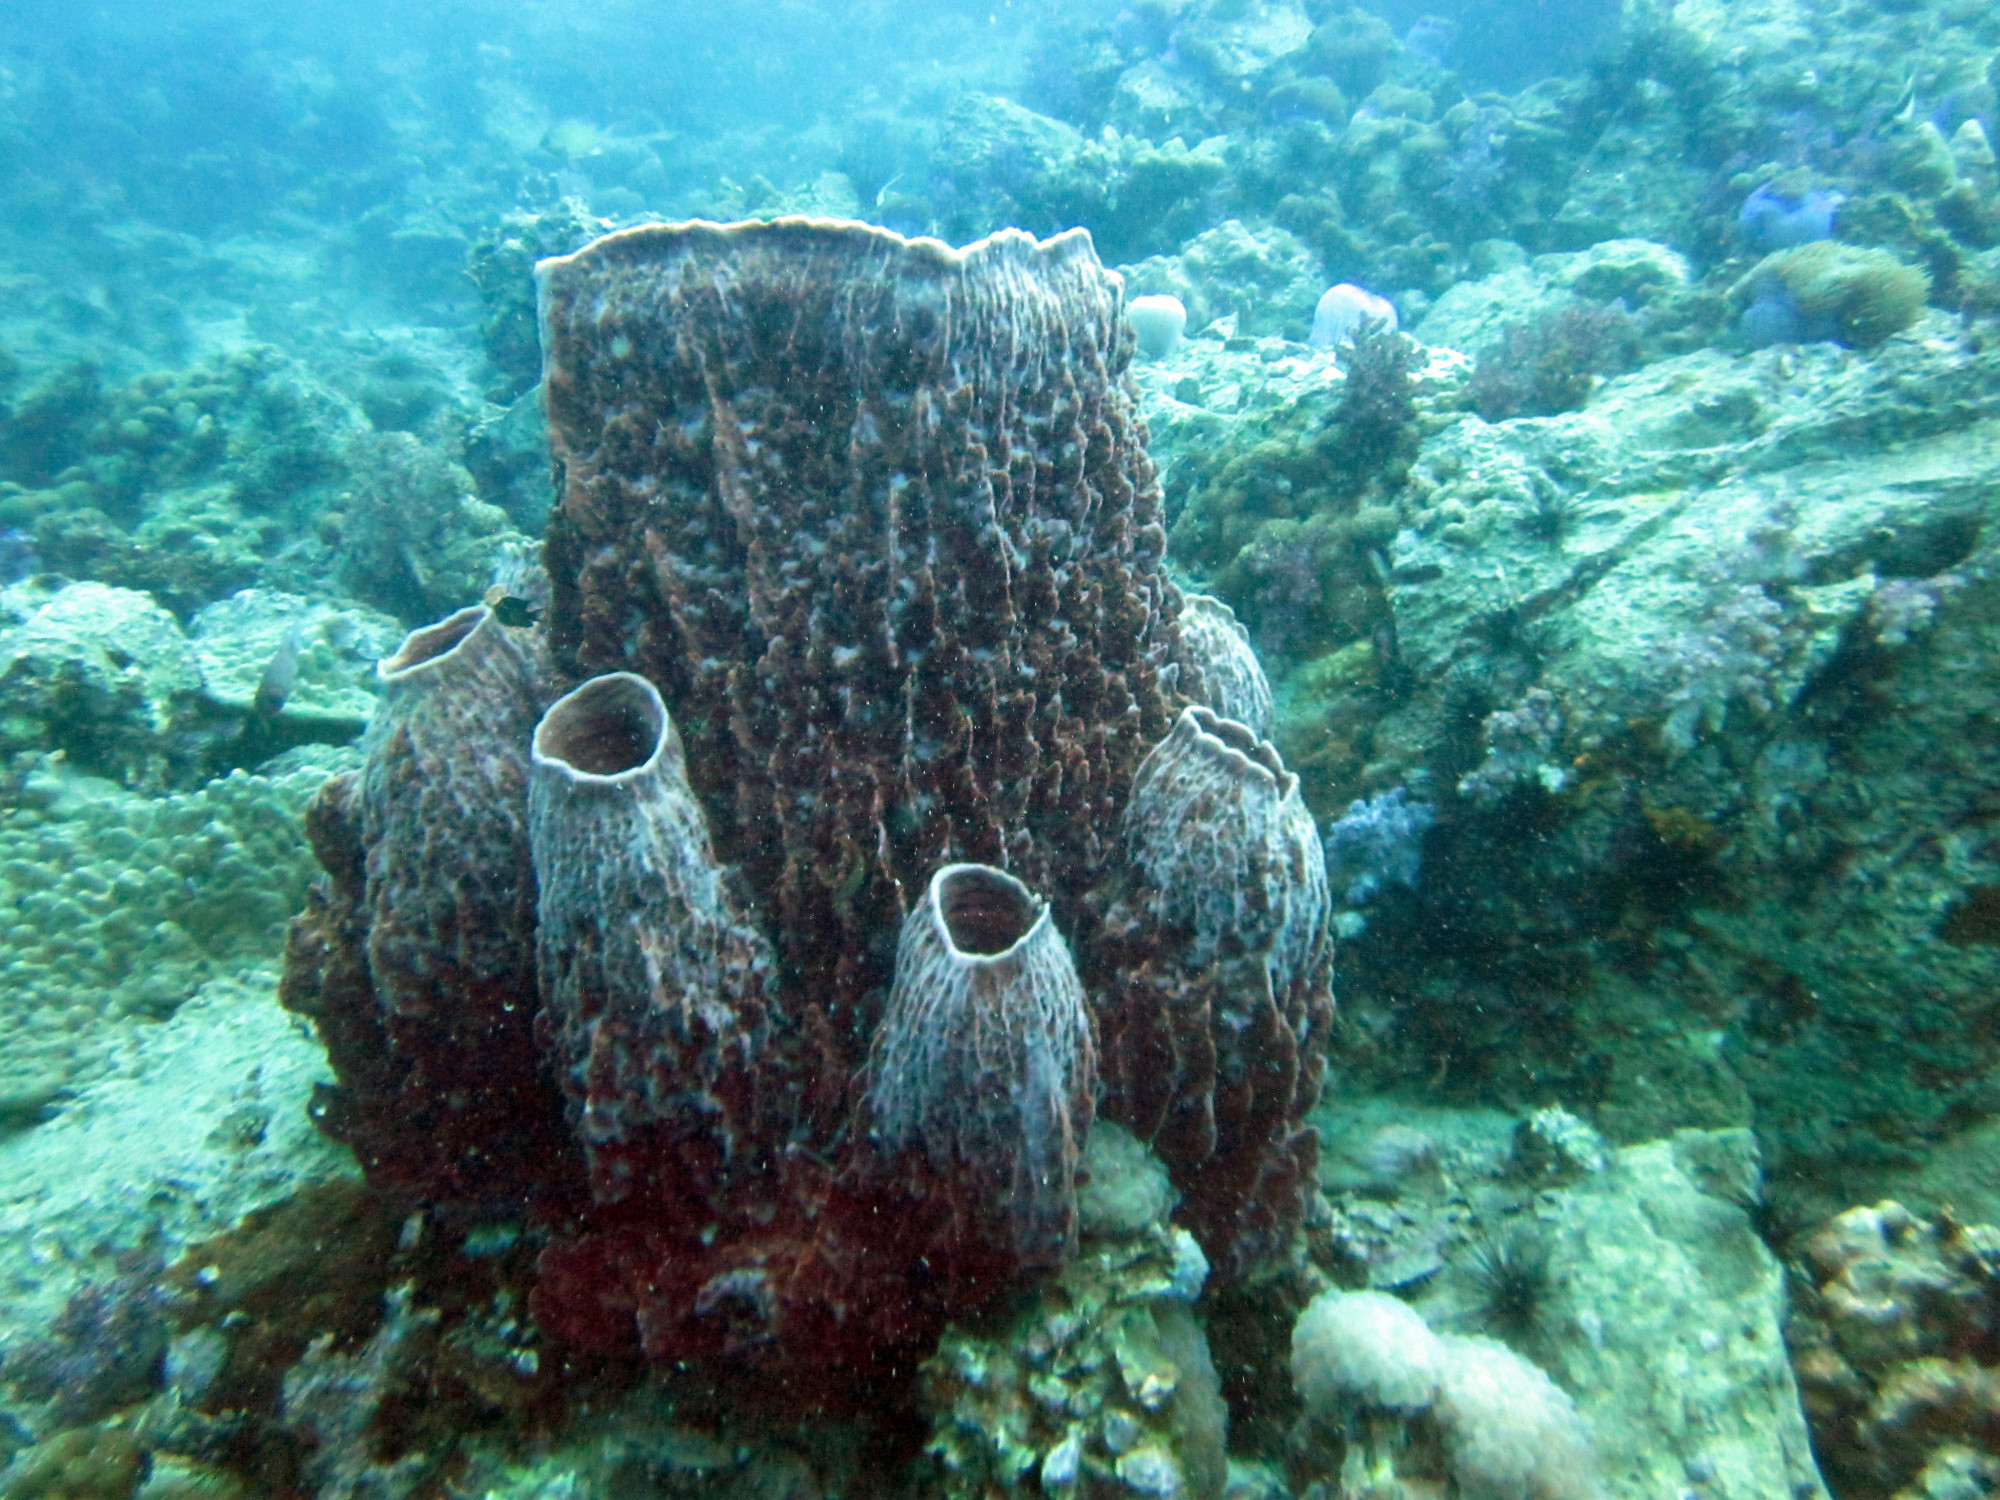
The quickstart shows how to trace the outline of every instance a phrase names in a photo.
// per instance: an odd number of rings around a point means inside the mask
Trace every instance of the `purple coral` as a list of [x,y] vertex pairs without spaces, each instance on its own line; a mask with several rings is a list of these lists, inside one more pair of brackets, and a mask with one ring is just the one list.
[[1745,584],[1729,589],[1719,597],[1700,626],[1681,635],[1674,644],[1672,655],[1677,681],[1668,694],[1668,715],[1662,729],[1662,742],[1676,754],[1692,748],[1700,730],[1719,731],[1731,702],[1742,702],[1761,714],[1775,708],[1773,676],[1782,640],[1780,603],[1759,586]]
[[1481,765],[1459,780],[1458,791],[1482,806],[1493,806],[1522,785],[1535,784],[1553,795],[1568,783],[1568,772],[1556,762],[1564,721],[1557,700],[1547,689],[1532,689],[1517,707],[1490,713],[1481,726],[1486,753]]
[[1738,233],[1748,244],[1768,252],[1831,238],[1836,211],[1844,200],[1842,194],[1816,189],[1795,196],[1775,191],[1768,181],[1753,190],[1740,208],[1737,218]]
[[1928,579],[1889,578],[1878,585],[1868,604],[1868,618],[1879,645],[1892,648],[1906,645],[1914,637],[1927,633],[1944,598],[1963,583],[1963,579],[1952,573]]

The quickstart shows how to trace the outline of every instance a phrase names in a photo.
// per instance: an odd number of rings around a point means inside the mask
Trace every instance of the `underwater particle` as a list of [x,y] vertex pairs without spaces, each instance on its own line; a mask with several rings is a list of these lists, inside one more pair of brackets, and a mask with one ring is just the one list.
[[1187,322],[1186,308],[1179,298],[1163,294],[1150,294],[1135,298],[1127,307],[1126,319],[1136,334],[1139,352],[1148,359],[1163,359],[1173,354],[1182,342]]
[[1831,238],[1836,214],[1844,198],[1840,193],[1814,189],[1796,196],[1778,192],[1767,182],[1752,190],[1739,210],[1736,227],[1742,240],[1760,250],[1777,251]]
[[1388,299],[1350,283],[1341,283],[1330,288],[1322,295],[1315,309],[1313,326],[1307,342],[1315,349],[1334,350],[1351,341],[1365,323],[1382,323],[1388,331],[1395,331],[1399,325],[1396,310]]
[[1480,1313],[1485,1324],[1503,1334],[1519,1338],[1535,1331],[1544,1314],[1555,1283],[1552,1268],[1553,1245],[1538,1225],[1514,1224],[1471,1241],[1462,1264],[1480,1299]]

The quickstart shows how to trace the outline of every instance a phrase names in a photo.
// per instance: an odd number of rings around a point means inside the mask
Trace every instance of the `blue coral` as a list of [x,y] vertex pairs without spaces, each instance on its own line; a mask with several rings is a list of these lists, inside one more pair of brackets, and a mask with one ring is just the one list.
[[1432,804],[1408,800],[1407,789],[1399,786],[1375,798],[1354,800],[1342,817],[1328,826],[1324,839],[1330,882],[1337,887],[1344,883],[1344,903],[1351,909],[1367,904],[1389,883],[1414,889],[1421,865],[1422,837],[1436,819]]
[[1844,198],[1837,193],[1814,189],[1796,197],[1775,191],[1770,183],[1763,183],[1750,193],[1737,214],[1738,233],[1747,244],[1769,252],[1827,239],[1832,235],[1835,215]]

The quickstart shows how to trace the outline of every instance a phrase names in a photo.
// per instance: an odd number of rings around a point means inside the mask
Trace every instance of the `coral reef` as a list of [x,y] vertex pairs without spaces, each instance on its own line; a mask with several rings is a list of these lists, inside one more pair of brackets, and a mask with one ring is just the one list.
[[0,1382],[28,1401],[48,1403],[48,1420],[60,1427],[80,1426],[149,1395],[159,1385],[168,1349],[168,1326],[150,1269],[86,1287],[71,1297],[42,1338],[0,1350]]
[[1078,1256],[1003,1324],[993,1328],[953,1328],[923,1365],[920,1402],[933,1427],[927,1450],[935,1467],[934,1492],[953,1497],[1048,1494],[1100,1497],[1177,1494],[1216,1500],[1224,1490],[1226,1411],[1203,1330],[1190,1305],[1201,1290],[1206,1268],[1190,1235],[1166,1223],[1162,1169],[1111,1127],[1098,1127],[1087,1151],[1094,1191],[1083,1200],[1083,1242]]
[[1488,422],[1550,415],[1582,408],[1599,375],[1621,373],[1631,362],[1634,339],[1628,314],[1616,306],[1572,306],[1542,317],[1539,321],[1508,327],[1499,342],[1480,351],[1467,394],[1475,410]]
[[1769,255],[1749,272],[1735,294],[1749,303],[1742,315],[1742,328],[1753,344],[1834,340],[1853,348],[1871,349],[1914,323],[1932,289],[1929,275],[1880,248],[1859,249],[1823,239]]
[[297,832],[299,814],[326,773],[324,762],[271,768],[269,774],[232,773],[196,791],[148,800],[103,782],[44,769],[26,777],[26,794],[0,816],[0,976],[9,991],[0,1026],[0,1117],[27,1118],[100,1070],[118,1040],[117,1019],[166,1016],[208,980],[269,964],[272,941],[297,905],[311,877],[311,856]]
[[1326,1292],[1302,1313],[1293,1332],[1292,1378],[1310,1419],[1343,1435],[1338,1494],[1344,1497],[1415,1495],[1447,1475],[1459,1494],[1489,1500],[1531,1495],[1539,1500],[1587,1500],[1599,1494],[1596,1455],[1572,1399],[1541,1370],[1497,1340],[1434,1334],[1418,1312],[1383,1292]]

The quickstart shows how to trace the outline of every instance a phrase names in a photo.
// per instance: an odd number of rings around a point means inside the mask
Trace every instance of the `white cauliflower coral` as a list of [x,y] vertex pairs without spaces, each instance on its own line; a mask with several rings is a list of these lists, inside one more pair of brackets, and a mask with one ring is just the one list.
[[1462,1500],[1593,1500],[1600,1495],[1596,1458],[1585,1426],[1571,1399],[1540,1368],[1493,1339],[1436,1335],[1415,1310],[1393,1296],[1377,1292],[1327,1292],[1314,1300],[1293,1328],[1293,1383],[1310,1417],[1343,1434],[1347,1445],[1340,1494],[1377,1497],[1413,1493],[1400,1480],[1406,1460],[1421,1466],[1425,1447],[1436,1464],[1438,1449]]

